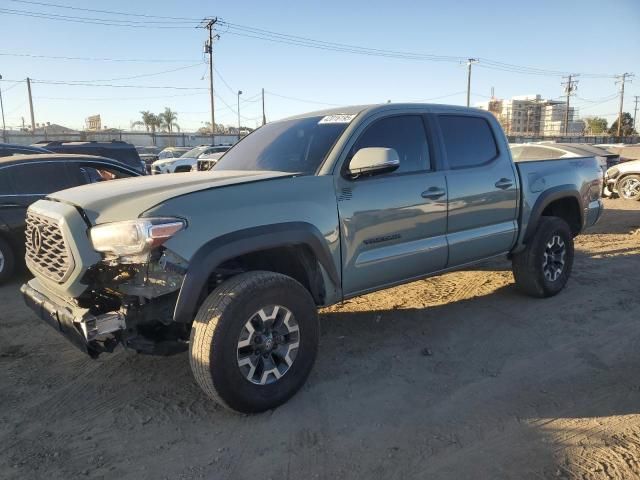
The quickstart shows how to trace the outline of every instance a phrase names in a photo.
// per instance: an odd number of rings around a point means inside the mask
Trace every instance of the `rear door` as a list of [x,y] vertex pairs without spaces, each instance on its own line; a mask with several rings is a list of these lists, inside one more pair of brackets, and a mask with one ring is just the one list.
[[517,227],[518,197],[519,193],[516,172],[505,139],[498,141],[494,132],[499,132],[496,120],[479,112],[463,111],[459,113],[444,113],[436,115],[444,153],[448,194],[448,215],[447,238],[449,246],[448,268],[507,252],[512,248],[516,237]]
[[4,222],[10,231],[14,241],[21,247],[24,243],[24,232],[27,207],[50,193],[68,188],[74,185],[68,176],[63,162],[44,162],[31,162],[8,166],[0,170],[0,175],[10,182],[11,188],[11,194],[1,196],[0,212]]
[[0,236],[10,241],[15,247],[19,246],[19,236],[22,232],[21,229],[24,223],[24,208],[19,199],[15,194],[13,187],[8,174],[9,167],[0,167]]
[[[342,173],[335,176],[342,243],[343,289],[345,296],[352,296],[369,290],[415,278],[444,268],[447,259],[446,230],[446,207],[447,193],[444,173],[438,170],[423,115],[410,113],[391,115],[387,113],[372,119],[355,134],[342,167]],[[400,166],[396,171],[377,175],[352,179],[345,175],[350,160],[360,148],[383,147],[395,149],[400,159]]]

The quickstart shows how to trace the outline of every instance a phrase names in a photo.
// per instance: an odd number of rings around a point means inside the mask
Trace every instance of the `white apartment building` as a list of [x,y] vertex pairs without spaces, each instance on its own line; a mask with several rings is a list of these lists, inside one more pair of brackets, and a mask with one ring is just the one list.
[[[492,112],[498,119],[508,135],[537,136],[556,136],[564,134],[564,125],[566,105],[563,101],[547,100],[543,99],[541,95],[529,95],[515,96],[508,100],[493,98],[486,102],[478,103],[476,107]],[[569,116],[568,133],[581,133],[584,127],[584,122],[574,120],[575,109],[569,107]]]

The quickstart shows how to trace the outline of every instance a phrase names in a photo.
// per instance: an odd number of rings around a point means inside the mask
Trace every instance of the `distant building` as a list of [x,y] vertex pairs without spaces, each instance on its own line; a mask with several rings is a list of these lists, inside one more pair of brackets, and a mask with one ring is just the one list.
[[101,118],[102,117],[98,114],[99,115],[95,115],[87,117],[85,121],[86,125],[86,129],[89,131],[98,131],[102,129]]
[[[564,134],[564,126],[566,107],[565,102],[561,101],[543,99],[540,94],[516,96],[509,100],[505,100],[494,98],[476,105],[479,108],[489,111],[495,115],[508,135],[531,136],[558,136]],[[574,108],[570,106],[569,111],[568,133],[581,133],[584,128],[584,122],[574,120],[575,113]]]

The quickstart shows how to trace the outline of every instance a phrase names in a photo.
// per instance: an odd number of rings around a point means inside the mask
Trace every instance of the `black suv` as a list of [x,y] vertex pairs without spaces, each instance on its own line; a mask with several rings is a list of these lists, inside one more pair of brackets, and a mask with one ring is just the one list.
[[123,141],[113,140],[108,142],[88,141],[40,141],[32,146],[44,148],[55,153],[94,155],[119,161],[142,174],[146,174],[146,168],[145,164],[141,159],[134,145]]
[[0,283],[11,278],[16,265],[24,255],[26,211],[29,205],[53,192],[81,185],[107,180],[137,176],[141,175],[138,171],[111,159],[82,155],[46,154],[17,155],[0,158]]
[[0,157],[5,157],[15,155],[31,154],[42,153],[53,153],[50,151],[39,147],[33,146],[14,144],[4,143],[0,143]]

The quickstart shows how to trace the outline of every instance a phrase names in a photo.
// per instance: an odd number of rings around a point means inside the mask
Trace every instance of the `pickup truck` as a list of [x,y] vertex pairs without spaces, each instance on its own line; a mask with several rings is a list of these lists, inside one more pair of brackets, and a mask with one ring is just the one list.
[[508,257],[512,262],[516,286],[525,293],[540,298],[558,294],[568,282],[574,257],[574,237],[597,221],[602,211],[602,173],[594,157],[513,163],[504,132],[489,112],[453,106],[412,104],[386,104],[343,108],[302,115],[267,124],[244,138],[224,155],[211,171],[125,179],[57,192],[29,207],[26,235],[26,262],[35,277],[21,288],[26,302],[40,317],[91,356],[113,351],[118,344],[140,353],[166,355],[188,350],[194,378],[208,396],[227,408],[242,412],[260,412],[283,404],[304,384],[316,357],[319,335],[318,309],[352,297],[475,264],[494,257]]

